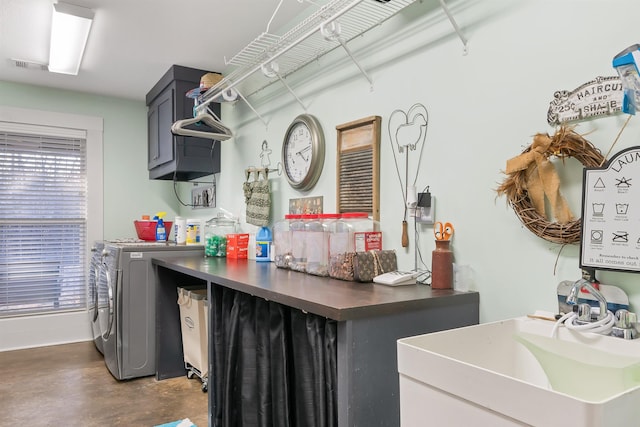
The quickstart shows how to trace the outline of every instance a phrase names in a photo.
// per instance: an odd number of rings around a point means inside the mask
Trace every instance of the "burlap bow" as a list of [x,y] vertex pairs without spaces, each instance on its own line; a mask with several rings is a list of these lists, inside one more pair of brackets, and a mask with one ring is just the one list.
[[560,193],[560,180],[557,174],[554,166],[545,155],[553,141],[547,134],[536,134],[530,149],[530,150],[507,161],[506,172],[508,174],[527,169],[527,180],[526,182],[528,194],[537,213],[546,217],[545,208],[545,195],[549,200],[553,215],[559,224],[564,224],[574,220],[574,217],[565,199]]

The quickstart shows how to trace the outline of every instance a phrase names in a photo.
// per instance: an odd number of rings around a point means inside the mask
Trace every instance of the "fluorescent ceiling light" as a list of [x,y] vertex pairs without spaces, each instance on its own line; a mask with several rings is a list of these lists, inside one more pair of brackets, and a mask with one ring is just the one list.
[[49,64],[48,69],[52,72],[67,74],[77,75],[81,62],[94,15],[93,11],[87,8],[65,3],[58,2],[53,5],[53,12]]

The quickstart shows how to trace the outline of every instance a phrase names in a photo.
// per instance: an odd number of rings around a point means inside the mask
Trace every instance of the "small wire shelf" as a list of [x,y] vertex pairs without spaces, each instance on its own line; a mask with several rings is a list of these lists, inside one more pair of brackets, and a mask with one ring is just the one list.
[[[234,92],[242,89],[238,86],[253,76],[248,91],[242,90],[246,98],[274,82],[287,76],[339,46],[343,46],[351,40],[380,24],[417,0],[393,0],[386,2],[374,0],[333,0],[321,7],[282,36],[264,32],[229,60],[225,64],[237,67],[200,97],[198,101],[199,107],[215,100],[220,100],[223,94],[227,94],[225,100],[235,99]],[[340,33],[328,38],[324,29],[335,26],[334,22],[339,22]],[[278,67],[274,74],[265,73],[265,70],[273,70],[273,63]]]
[[[373,82],[365,70],[358,62],[347,46],[348,42],[379,25],[399,12],[419,0],[330,0],[281,36],[269,33],[269,27],[249,44],[225,63],[232,68],[223,79],[196,99],[194,113],[205,111],[210,102],[234,102],[239,96],[266,126],[266,121],[249,102],[247,98],[277,81],[281,82],[306,111],[306,107],[286,82],[284,78],[336,48],[341,46],[373,87]],[[465,55],[467,50],[467,41],[447,7],[444,0],[439,0],[441,6],[464,45]]]

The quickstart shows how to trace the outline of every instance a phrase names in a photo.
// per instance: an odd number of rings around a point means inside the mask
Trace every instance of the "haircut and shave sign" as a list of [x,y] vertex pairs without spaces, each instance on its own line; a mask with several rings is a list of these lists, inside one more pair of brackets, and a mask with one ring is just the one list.
[[621,151],[613,156],[604,168],[588,168],[584,170],[583,186],[582,227],[580,266],[601,269],[640,272],[640,147],[636,146]]
[[554,99],[550,102],[550,106],[547,114],[547,120],[550,125],[555,125],[597,117],[615,114],[622,111],[623,90],[621,81],[618,76],[611,76],[609,77],[599,77],[578,87],[572,91],[563,90],[555,92]]

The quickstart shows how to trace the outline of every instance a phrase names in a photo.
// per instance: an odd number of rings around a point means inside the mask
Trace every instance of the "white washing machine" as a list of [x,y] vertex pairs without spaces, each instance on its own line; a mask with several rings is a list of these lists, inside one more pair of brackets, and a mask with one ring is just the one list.
[[96,281],[97,285],[97,317],[96,324],[100,337],[95,344],[99,350],[101,345],[107,367],[114,377],[119,380],[129,379],[156,374],[155,334],[156,330],[156,282],[152,259],[179,256],[204,256],[204,247],[200,245],[179,246],[172,243],[150,242],[125,240],[127,241],[105,241],[101,253],[101,260]]

